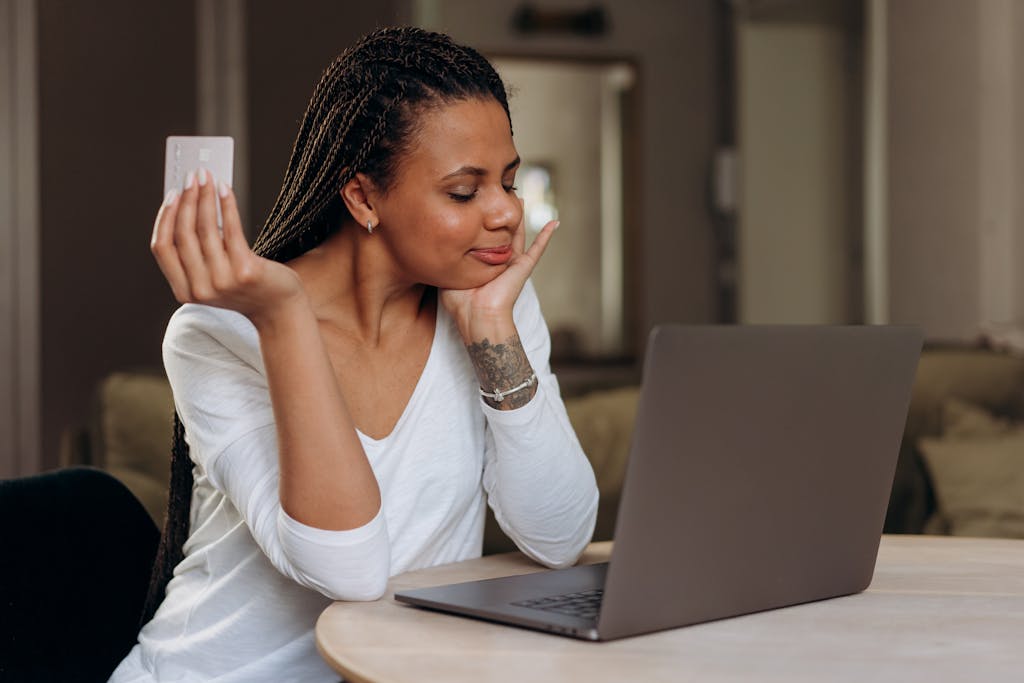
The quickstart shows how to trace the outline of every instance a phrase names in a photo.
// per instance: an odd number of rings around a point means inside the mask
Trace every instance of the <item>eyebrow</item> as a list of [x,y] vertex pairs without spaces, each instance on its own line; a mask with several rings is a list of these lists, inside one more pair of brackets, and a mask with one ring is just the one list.
[[[469,166],[464,166],[445,176],[441,180],[445,180],[462,175],[468,175],[480,177],[487,175],[487,170],[481,167]],[[521,162],[521,159],[518,155],[513,161],[506,165],[503,170],[503,174],[518,166]]]

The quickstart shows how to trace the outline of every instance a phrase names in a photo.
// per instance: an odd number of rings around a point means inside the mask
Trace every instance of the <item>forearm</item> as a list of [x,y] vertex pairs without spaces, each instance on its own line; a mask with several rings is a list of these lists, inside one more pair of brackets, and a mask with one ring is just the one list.
[[279,494],[277,431],[272,423],[264,427],[248,432],[212,459],[203,459],[212,483],[227,495],[246,523],[254,540],[270,562],[280,573],[301,585],[336,600],[372,600],[380,596],[386,586],[390,564],[389,535],[383,510],[369,523],[350,530],[325,530],[302,524],[283,511]]
[[332,530],[352,529],[368,523],[378,512],[381,504],[380,491],[339,388],[314,315],[306,299],[302,297],[278,309],[270,316],[253,321],[258,331],[278,435],[280,480],[279,493],[282,508],[293,519],[311,527]]
[[[490,397],[483,397],[484,402],[489,406],[498,410],[513,410],[529,403],[537,392],[536,375],[523,346],[513,320],[510,316],[475,322],[468,330],[462,333],[480,388],[487,393],[510,392],[499,401]],[[515,391],[510,391],[518,387],[522,387]]]
[[535,397],[530,404],[515,413],[487,411],[490,436],[484,482],[491,506],[500,525],[522,550],[535,559],[549,566],[564,566],[572,563],[590,540],[596,516],[598,492],[593,471],[574,434],[563,406],[557,395],[557,386],[552,376],[542,378]]

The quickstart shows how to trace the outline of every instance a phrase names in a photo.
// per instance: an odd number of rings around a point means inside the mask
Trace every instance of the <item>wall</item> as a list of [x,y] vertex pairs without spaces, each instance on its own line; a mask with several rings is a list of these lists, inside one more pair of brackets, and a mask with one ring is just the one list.
[[[1024,328],[1024,211],[1019,187],[1024,186],[1024,86],[1024,4],[1013,0],[878,0],[868,3],[870,27],[862,42],[867,46],[866,135],[859,135],[858,106],[837,107],[844,97],[835,85],[860,80],[852,60],[843,58],[842,37],[828,25],[849,12],[852,2],[799,0],[785,3],[739,3],[757,22],[740,25],[740,147],[743,160],[740,261],[742,321],[834,322],[858,319],[857,278],[864,277],[868,321],[919,323],[929,338],[969,340],[988,328]],[[835,144],[841,138],[866,141],[863,200],[855,173],[842,171],[841,158],[859,162],[856,151]],[[842,235],[838,223],[859,224],[867,206],[863,269],[853,231]],[[846,30],[849,56],[861,37]],[[846,316],[838,289],[848,289]],[[844,95],[848,102],[861,99],[855,90]]]
[[246,0],[249,146],[251,169],[251,219],[250,234],[256,234],[269,214],[277,197],[303,114],[322,73],[335,57],[366,33],[384,25],[408,22],[406,4],[395,1],[379,1],[371,3],[339,2],[335,0],[304,0],[286,3],[273,0]]
[[889,202],[888,226],[890,238],[890,317],[892,321],[921,323],[929,336],[964,337],[976,332],[979,295],[978,157],[977,152],[979,118],[978,81],[980,72],[978,11],[974,3],[914,1],[888,2]]
[[38,190],[38,150],[36,4],[25,0],[0,0],[0,479],[37,472],[40,456],[39,383]]
[[[718,92],[715,0],[691,0],[681,3],[652,0],[610,0],[601,4],[608,12],[611,31],[601,37],[549,36],[519,36],[512,28],[513,3],[483,3],[475,0],[420,0],[416,16],[426,27],[447,32],[489,55],[621,59],[633,62],[638,69],[637,111],[632,113],[638,137],[636,166],[627,166],[626,187],[634,189],[635,203],[626,208],[627,267],[632,269],[633,297],[626,310],[634,313],[634,348],[640,348],[648,328],[661,321],[710,322],[716,319],[713,264],[712,225],[708,207],[708,174],[715,141]],[[564,7],[580,9],[580,2],[545,2],[545,9]]]
[[840,17],[775,19],[762,17],[737,22],[738,68],[738,143],[741,165],[738,247],[738,320],[744,323],[856,323],[861,317],[859,302],[860,161],[857,145],[860,141],[858,44],[860,37],[856,19],[843,21]]
[[[38,0],[40,178],[42,467],[56,466],[61,432],[86,420],[98,380],[113,370],[161,366],[160,344],[168,318],[177,305],[147,248],[154,217],[161,199],[164,138],[169,133],[189,134],[197,131],[197,44],[196,5],[192,3],[142,3],[126,0],[83,3],[66,0]],[[244,7],[248,104],[250,213],[260,224],[276,197],[301,115],[323,68],[356,38],[382,24],[402,19],[403,2],[381,3],[369,6],[314,0],[286,4],[262,0],[250,0]]]
[[195,129],[195,15],[190,3],[140,3],[129,0],[104,0],[103,5],[57,0],[38,1],[40,210],[42,466],[55,467],[61,431],[86,418],[97,379],[114,369],[159,365],[162,332],[175,303],[148,249],[153,220],[162,195],[164,137],[170,132]]
[[1021,325],[1024,313],[1024,224],[1019,188],[1024,187],[1024,121],[1024,88],[1019,84],[1024,71],[1024,4],[1010,0],[985,0],[974,4],[952,0],[902,0],[887,3],[886,63],[888,70],[887,105],[888,168],[889,300],[891,321],[918,323],[931,338],[969,339],[992,323]]

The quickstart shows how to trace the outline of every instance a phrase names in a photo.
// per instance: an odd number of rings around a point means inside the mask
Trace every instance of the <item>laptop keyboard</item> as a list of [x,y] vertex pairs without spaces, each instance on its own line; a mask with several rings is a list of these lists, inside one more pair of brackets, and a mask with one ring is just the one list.
[[596,619],[599,612],[603,594],[603,588],[584,591],[514,602],[513,605],[554,612],[578,617],[586,619]]

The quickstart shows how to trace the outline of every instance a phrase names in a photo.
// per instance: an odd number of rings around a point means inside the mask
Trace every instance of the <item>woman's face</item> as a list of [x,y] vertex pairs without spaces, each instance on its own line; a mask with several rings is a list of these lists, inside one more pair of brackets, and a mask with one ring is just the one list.
[[373,204],[381,224],[372,236],[384,241],[402,274],[415,282],[452,290],[479,287],[503,272],[512,256],[512,241],[524,213],[513,186],[519,162],[506,113],[498,102],[490,98],[465,100],[422,110],[419,128],[410,150],[401,158],[392,187],[386,194],[375,196]]

